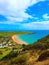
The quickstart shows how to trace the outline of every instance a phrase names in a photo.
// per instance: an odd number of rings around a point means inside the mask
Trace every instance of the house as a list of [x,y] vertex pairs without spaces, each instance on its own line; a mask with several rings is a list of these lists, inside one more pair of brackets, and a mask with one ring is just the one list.
[[0,44],[0,48],[2,48],[3,47],[1,43]]

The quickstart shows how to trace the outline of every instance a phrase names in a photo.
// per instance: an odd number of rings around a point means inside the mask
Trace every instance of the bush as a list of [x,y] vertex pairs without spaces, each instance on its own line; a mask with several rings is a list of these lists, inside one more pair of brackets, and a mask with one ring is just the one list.
[[49,57],[49,51],[44,51],[46,52],[41,53],[38,59],[38,61],[42,61]]

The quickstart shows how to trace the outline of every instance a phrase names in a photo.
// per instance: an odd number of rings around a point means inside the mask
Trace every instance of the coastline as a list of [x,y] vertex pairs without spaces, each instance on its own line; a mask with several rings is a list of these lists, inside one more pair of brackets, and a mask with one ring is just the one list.
[[18,44],[23,45],[24,44],[25,45],[29,45],[25,42],[24,42],[17,38],[18,35],[13,35],[12,38],[12,40]]

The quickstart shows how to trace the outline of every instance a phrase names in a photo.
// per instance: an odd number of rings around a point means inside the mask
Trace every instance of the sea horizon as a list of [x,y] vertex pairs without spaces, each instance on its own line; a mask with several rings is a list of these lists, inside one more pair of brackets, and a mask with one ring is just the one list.
[[0,30],[0,32],[29,32],[40,31],[49,31],[49,30],[40,30],[36,29],[38,30],[35,29],[33,30]]

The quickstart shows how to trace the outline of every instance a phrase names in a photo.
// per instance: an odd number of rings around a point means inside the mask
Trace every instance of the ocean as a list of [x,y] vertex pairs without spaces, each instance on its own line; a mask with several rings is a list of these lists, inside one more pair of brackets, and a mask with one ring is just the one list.
[[22,41],[26,42],[28,44],[32,44],[36,42],[40,39],[48,35],[49,35],[49,30],[33,30],[28,32],[34,32],[34,34],[22,34],[17,36],[17,38],[21,40]]

